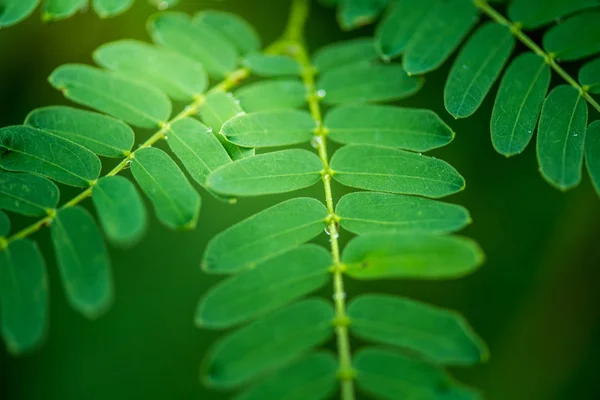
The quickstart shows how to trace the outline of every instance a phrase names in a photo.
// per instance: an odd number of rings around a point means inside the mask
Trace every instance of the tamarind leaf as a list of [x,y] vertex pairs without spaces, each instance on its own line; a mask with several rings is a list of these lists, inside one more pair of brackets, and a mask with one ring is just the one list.
[[99,176],[101,164],[97,156],[82,146],[46,131],[26,126],[19,125],[0,128],[0,167],[8,171],[27,172],[44,176],[56,181],[67,185],[83,187],[87,186]]
[[497,152],[506,156],[510,156],[521,153],[528,145],[535,129],[550,82],[551,75],[550,68],[542,58],[533,53],[528,52],[520,55],[513,60],[502,78],[493,109],[490,127],[492,143]]
[[599,0],[574,0],[570,1],[558,0],[512,0],[508,7],[508,15],[511,20],[518,23],[526,29],[535,29],[553,22],[557,19],[584,9],[600,5]]
[[208,83],[208,77],[202,64],[181,54],[162,48],[138,41],[126,39],[112,42],[100,46],[93,54],[94,60],[100,65],[108,69],[119,72],[133,78],[142,80],[158,88],[174,99],[182,101],[188,101],[193,100],[195,96],[202,94],[206,90]]
[[49,106],[33,110],[27,117],[24,124],[49,132],[78,144],[98,155],[109,157],[122,157],[130,152],[134,143],[134,133],[128,125],[117,119],[101,114],[65,106]]
[[306,88],[300,80],[288,79],[273,79],[260,81],[249,84],[239,89],[235,93],[235,98],[239,99],[241,105],[244,110],[248,112],[266,111],[283,109],[298,108],[306,104],[307,94]]
[[72,307],[88,318],[96,318],[106,311],[112,303],[114,297],[110,263],[103,239],[99,229],[90,213],[80,206],[63,208],[57,213],[51,225],[51,236],[62,281],[67,299]]
[[370,145],[355,145],[351,144],[343,147],[335,152],[331,160],[331,167],[334,179],[344,185],[363,189],[402,194],[413,194],[436,198],[445,196],[464,190],[465,182],[462,176],[450,165],[444,161],[431,157],[396,149]]
[[362,295],[353,299],[348,306],[348,315],[351,320],[350,331],[360,338],[378,343],[396,346],[416,352],[424,356],[429,360],[438,364],[451,365],[469,365],[477,363],[488,358],[488,351],[485,345],[472,329],[464,318],[457,313],[405,298],[386,295]]
[[119,176],[108,176],[100,179],[93,188],[92,195],[92,200],[96,209],[100,223],[108,239],[114,244],[124,247],[130,247],[139,241],[147,229],[147,214],[141,197],[133,184],[126,178]]
[[227,39],[234,44],[241,54],[244,54],[257,51],[262,47],[260,37],[254,27],[244,19],[235,14],[216,10],[205,10],[196,13],[194,16],[194,23],[200,25],[205,24],[216,30]]
[[220,194],[235,196],[254,196],[288,192],[311,186],[320,180],[323,167],[319,158],[312,152],[300,149],[290,149],[258,155],[242,159],[218,168],[209,175],[206,187]]
[[35,9],[41,0],[3,0],[0,7],[0,29],[13,25],[27,18]]
[[322,233],[326,225],[327,210],[323,204],[317,200],[310,198],[297,198],[288,200],[266,209],[234,225],[214,237],[209,241],[203,258],[202,267],[205,271],[213,273],[232,273],[247,269],[252,269],[263,262],[297,247]]
[[48,307],[48,284],[44,260],[36,244],[28,239],[21,239],[12,242],[0,252],[0,299],[1,333],[10,353],[19,354],[32,350],[42,342],[47,327]]
[[377,17],[389,3],[389,0],[340,0],[337,16],[341,28],[347,30],[351,30],[370,23],[377,18]]
[[378,234],[359,236],[351,240],[345,248],[342,254],[342,260],[348,267],[347,274],[353,278],[365,280],[391,278],[442,279],[456,278],[472,272],[483,262],[484,256],[478,245],[470,239],[457,236],[444,236],[436,235],[392,233],[394,234]]
[[15,173],[4,171],[0,171],[0,209],[11,211],[20,214],[28,216],[45,216],[49,210],[56,208],[59,200],[59,190],[55,184],[43,177],[27,173]]
[[575,186],[580,182],[584,151],[584,145],[588,114],[586,102],[580,95],[577,89],[567,85],[559,85],[550,92],[543,105],[538,129],[537,148],[537,156],[541,174],[550,184],[561,190],[567,190]]
[[306,244],[259,263],[255,268],[233,276],[211,289],[199,303],[195,320],[197,326],[218,329],[227,328],[264,315],[281,307],[324,286],[331,279],[329,269],[333,263],[330,253],[322,247],[311,244]]
[[372,62],[378,59],[378,55],[375,48],[374,39],[366,36],[361,38],[353,39],[332,43],[322,47],[315,52],[312,63],[319,72],[323,72],[340,67],[356,64]]
[[370,192],[356,192],[342,196],[336,206],[336,213],[341,219],[340,223],[343,228],[354,233],[364,235],[379,233],[448,233],[462,229],[471,222],[468,211],[464,207],[456,205],[419,197],[386,193]]
[[45,0],[43,4],[42,19],[45,21],[56,21],[68,18],[87,7],[88,0]]
[[222,338],[215,346],[207,357],[201,373],[204,382],[211,387],[228,388],[235,387],[252,380],[268,372],[287,365],[298,358],[311,349],[327,341],[334,333],[332,321],[334,314],[333,306],[324,300],[316,299],[307,299],[270,314],[262,319],[254,322]]
[[345,144],[368,144],[399,148],[422,152],[446,145],[453,139],[454,133],[433,111],[422,109],[414,109],[380,105],[339,106],[327,113],[324,124],[329,133],[327,137],[334,141]]
[[291,110],[273,110],[239,115],[230,119],[223,124],[220,133],[229,141],[239,146],[246,147],[265,147],[282,146],[301,143],[310,141],[313,136],[317,126],[311,115],[307,111]]
[[167,121],[171,113],[171,103],[166,95],[155,87],[133,79],[111,72],[104,71],[96,68],[81,64],[65,64],[53,71],[49,78],[49,82],[69,99],[75,102],[95,109],[123,120],[135,126],[146,128],[158,127],[162,122]]
[[600,11],[594,11],[573,16],[569,18],[560,24],[553,27],[544,34],[542,42],[545,50],[561,61],[570,61],[577,60],[600,53],[600,26],[597,22],[600,18]]
[[242,63],[245,66],[253,73],[256,75],[266,77],[271,77],[295,75],[301,75],[301,67],[299,63],[289,56],[264,54],[255,52],[246,55]]

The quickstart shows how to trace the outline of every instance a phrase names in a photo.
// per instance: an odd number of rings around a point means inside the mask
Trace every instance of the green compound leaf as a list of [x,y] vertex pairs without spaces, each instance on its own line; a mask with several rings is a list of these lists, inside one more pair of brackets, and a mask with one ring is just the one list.
[[578,78],[581,85],[587,88],[588,92],[596,94],[600,94],[600,57],[587,63],[579,70],[579,74]]
[[[238,103],[231,93],[215,92],[207,95],[204,103],[198,112],[203,122],[213,130],[213,134],[219,132],[223,124],[232,117],[244,112],[240,107]],[[237,160],[254,155],[254,148],[242,148],[229,142],[221,135],[215,135],[219,139],[232,159]]]
[[549,86],[551,75],[550,68],[544,59],[533,53],[520,54],[509,66],[500,83],[492,114],[490,126],[492,143],[497,152],[508,157],[522,152],[530,142]]
[[20,214],[28,216],[45,216],[49,210],[56,208],[59,200],[59,191],[56,185],[50,181],[40,176],[24,173],[13,173],[0,171],[0,209],[11,211]]
[[398,195],[386,193],[366,192],[357,192],[344,195],[336,205],[336,213],[341,219],[341,224],[344,229],[357,234],[394,233],[448,233],[462,229],[471,222],[468,211],[463,207],[438,201],[412,196]]
[[397,100],[408,97],[416,93],[422,87],[422,79],[408,76],[401,65],[376,65],[360,64],[351,66],[338,68],[329,71],[321,75],[317,83],[318,93],[323,96],[323,102],[330,104],[339,104],[359,102],[384,102]]
[[291,149],[258,155],[253,157],[245,158],[223,166],[210,174],[207,183],[208,188],[223,195],[240,196],[254,196],[288,192],[311,186],[320,179],[323,166],[319,158],[310,151],[298,149]]
[[439,67],[455,50],[478,20],[476,8],[471,0],[441,0],[432,6],[420,25],[413,33],[405,47],[403,61],[404,69],[411,75],[426,73]]
[[589,125],[587,130],[585,142],[585,158],[588,171],[595,189],[600,197],[600,121],[596,121]]
[[512,0],[508,8],[508,15],[511,21],[520,23],[525,29],[535,29],[555,21],[560,18],[584,9],[600,5],[599,0],[574,0],[570,1],[558,0]]
[[349,145],[341,148],[334,154],[331,160],[331,168],[334,172],[333,178],[344,185],[363,189],[402,194],[413,194],[436,198],[445,196],[464,190],[465,182],[461,175],[449,164],[439,159],[405,151],[377,146],[365,145]]
[[515,40],[509,29],[505,26],[490,22],[479,28],[467,42],[456,59],[451,69],[445,86],[444,95],[445,106],[449,113],[456,118],[464,118],[471,115],[478,109],[489,90],[498,77],[514,48]]
[[285,366],[312,348],[326,342],[333,334],[333,326],[332,322],[334,311],[330,303],[317,299],[309,299],[289,306],[230,334],[222,339],[213,349],[206,360],[202,373],[203,381],[211,387],[228,388],[238,386],[273,370]]
[[291,400],[326,400],[336,391],[338,362],[332,354],[320,352],[309,355],[270,376],[235,398],[235,400],[261,400],[268,399]]
[[222,282],[211,290],[201,301],[197,309],[195,322],[198,326],[219,329],[227,328],[247,321],[266,314],[279,308],[324,286],[331,279],[329,269],[333,262],[328,251],[318,245],[306,244],[262,262],[253,269],[236,275]]
[[193,100],[194,96],[204,93],[208,84],[208,79],[205,69],[200,63],[180,54],[142,42],[133,40],[120,40],[102,45],[94,52],[93,57],[98,64],[108,69],[116,71],[133,78],[142,80],[157,87],[176,100],[185,101]]
[[113,300],[113,286],[109,259],[101,233],[92,216],[87,210],[78,206],[63,209],[58,212],[51,225],[51,238],[54,247],[63,285],[68,300],[72,307],[88,318],[96,318],[109,308]]
[[340,67],[370,62],[378,59],[378,55],[372,38],[359,38],[350,40],[332,43],[317,50],[314,55],[312,64],[320,73]]
[[390,278],[438,279],[458,278],[472,272],[483,262],[484,256],[478,245],[473,241],[467,238],[456,236],[422,235],[415,234],[378,234],[374,235],[359,236],[350,241],[344,250],[342,256],[342,260],[348,267],[347,274],[353,278],[366,280]]
[[11,229],[11,223],[9,218],[4,212],[0,210],[0,237],[4,237],[8,235],[10,233]]
[[44,0],[42,19],[45,21],[56,21],[65,19],[86,8],[88,0]]
[[183,229],[187,230],[195,228],[198,219],[201,202],[200,197],[174,161],[164,152],[153,147],[136,151],[135,156],[131,163],[131,171],[135,179],[143,191],[153,204],[158,219],[166,226],[172,229]]
[[184,118],[172,124],[168,132],[168,143],[170,148],[181,161],[192,178],[201,185],[205,186],[208,175],[214,170],[221,166],[231,163],[232,161],[227,152],[209,128],[196,120],[191,118]]
[[401,54],[414,33],[422,24],[426,22],[426,17],[428,13],[436,4],[440,0],[422,0],[418,1],[406,0],[399,0],[392,4],[390,11],[377,27],[375,35],[376,45],[377,50],[383,59],[390,59]]
[[13,25],[27,18],[35,9],[41,0],[2,0],[0,8],[0,29]]
[[345,30],[350,30],[372,23],[389,3],[389,0],[340,0],[337,16],[341,28]]
[[157,127],[162,122],[167,121],[171,113],[171,103],[164,93],[152,86],[111,72],[107,72],[90,66],[78,64],[67,64],[59,67],[50,75],[49,81],[56,89],[61,90],[67,98],[77,103],[85,105],[123,120],[135,126],[147,128]]
[[266,80],[253,83],[245,86],[235,92],[235,96],[240,102],[244,110],[251,112],[298,108],[306,104],[307,96],[306,86],[299,80],[282,79],[278,80]]
[[102,18],[107,18],[115,16],[121,14],[129,9],[133,4],[135,0],[93,0],[92,4],[95,12]]
[[357,336],[363,339],[380,343],[396,346],[416,352],[423,355],[429,360],[438,364],[463,365],[469,365],[477,363],[488,358],[488,351],[485,345],[468,324],[466,320],[459,314],[405,298],[382,295],[362,295],[351,301],[348,307],[348,315],[351,320],[350,331]]
[[261,41],[256,29],[245,20],[234,14],[215,10],[206,10],[194,14],[194,23],[196,24],[209,26],[220,33],[228,40],[235,45],[241,54],[257,51],[261,48]]
[[296,198],[278,204],[260,212],[232,226],[223,232],[215,236],[208,244],[203,258],[202,267],[205,271],[213,273],[231,273],[246,269],[250,269],[267,260],[293,249],[317,236],[322,232],[326,225],[327,210],[321,202],[310,198]]
[[128,179],[118,176],[108,176],[100,179],[93,188],[92,195],[92,200],[96,209],[100,223],[108,239],[114,244],[121,246],[128,247],[133,245],[139,241],[145,232],[147,225],[147,214],[142,199],[135,187]]
[[482,400],[481,396],[476,392],[454,383],[452,378],[440,367],[405,355],[387,350],[374,348],[366,348],[358,352],[354,358],[353,365],[357,372],[356,383],[361,390],[381,400],[393,400],[414,398],[448,400]]
[[32,240],[22,239],[10,243],[8,247],[0,251],[0,308],[2,336],[10,353],[19,354],[32,350],[38,346],[43,339],[46,330],[48,309],[48,285],[44,261],[38,247]]
[[301,67],[299,63],[289,56],[264,54],[255,52],[247,55],[243,60],[242,64],[247,67],[250,71],[256,75],[266,77],[271,77],[295,75],[301,75]]
[[543,38],[543,46],[546,51],[552,54],[558,59],[562,61],[568,61],[577,60],[600,52],[600,24],[597,23],[600,19],[600,12],[596,11],[577,15],[568,19],[560,24],[555,26],[546,32]]
[[541,174],[549,183],[561,190],[567,190],[577,185],[581,179],[581,172],[583,160],[584,144],[588,113],[586,102],[580,95],[577,89],[566,85],[560,85],[553,89],[545,100],[541,113],[537,143],[537,155]]
[[246,147],[267,147],[291,145],[310,141],[314,135],[317,126],[314,120],[308,112],[296,110],[273,110],[239,115],[231,119],[224,123],[221,129],[220,134],[226,137],[227,140],[239,146]]
[[82,146],[48,132],[26,126],[11,126],[0,129],[0,167],[9,171],[28,172],[44,176],[67,185],[82,187],[87,186],[99,176],[101,164],[97,156]]
[[446,145],[454,138],[454,132],[431,110],[403,108],[390,106],[370,105],[360,105],[358,106],[345,106],[335,108],[327,114],[324,123],[329,133],[328,137],[334,141],[345,144],[369,144],[390,147],[398,147],[403,149],[423,152]]
[[33,110],[27,117],[24,124],[47,131],[83,146],[97,155],[109,157],[122,157],[129,153],[134,143],[134,133],[128,125],[119,120],[97,113],[64,106],[49,106]]
[[154,15],[150,18],[147,25],[151,36],[155,42],[177,51],[203,64],[210,76],[214,78],[222,78],[236,68],[238,54],[237,49],[218,31],[206,23],[194,23],[187,14],[176,12],[165,12]]

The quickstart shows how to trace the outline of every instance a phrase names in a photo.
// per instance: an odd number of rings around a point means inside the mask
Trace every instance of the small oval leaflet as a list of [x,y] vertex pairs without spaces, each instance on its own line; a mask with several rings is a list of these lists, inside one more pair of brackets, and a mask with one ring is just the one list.
[[596,121],[589,125],[587,130],[585,144],[585,158],[588,171],[595,189],[600,197],[600,121]]
[[51,225],[51,237],[56,256],[65,293],[71,306],[88,318],[96,318],[109,308],[113,300],[113,286],[109,260],[102,236],[91,214],[80,206],[64,208],[58,212]]
[[452,166],[441,160],[401,150],[377,146],[365,145],[347,145],[338,150],[331,159],[331,167],[334,173],[333,178],[337,181],[347,186],[370,190],[402,194],[413,194],[436,198],[446,196],[457,192],[463,189],[465,184],[464,179]]
[[133,4],[135,0],[93,0],[92,4],[95,12],[102,18],[106,18],[118,15],[124,12],[130,8]]
[[222,282],[206,294],[199,304],[196,314],[196,326],[217,329],[227,328],[266,314],[318,289],[330,281],[330,275],[329,268],[333,263],[329,252],[320,246],[308,244],[296,248],[260,263],[254,269],[240,273]]
[[297,400],[306,400],[309,395],[311,400],[325,400],[335,392],[337,384],[337,374],[338,364],[336,359],[331,353],[319,352],[304,357],[253,386],[248,390],[235,398],[235,400],[255,400],[274,399]]
[[153,204],[157,217],[164,225],[172,229],[193,229],[196,225],[198,219],[201,202],[200,197],[174,161],[163,151],[152,147],[151,147],[136,151],[135,156],[131,162],[131,171],[138,184]]
[[345,30],[350,30],[369,24],[376,19],[386,6],[389,1],[387,0],[382,0],[378,1],[338,1],[338,8],[337,17],[340,27]]
[[470,239],[457,236],[451,236],[408,234],[380,234],[359,236],[351,240],[345,248],[342,254],[342,260],[348,267],[347,274],[357,279],[409,278],[424,279],[443,279],[460,277],[472,272],[483,262],[484,256],[478,245]]
[[170,128],[168,133],[169,137],[168,144],[171,149],[181,161],[192,178],[201,185],[205,186],[208,175],[214,170],[221,166],[231,163],[232,161],[227,152],[213,133],[203,124],[192,118],[184,118],[173,123]]
[[546,51],[562,61],[571,61],[581,59],[600,52],[600,24],[597,23],[600,19],[600,11],[592,11],[574,16],[548,30],[543,37],[543,46]]
[[237,47],[241,54],[245,54],[251,52],[261,49],[261,39],[254,27],[242,18],[235,14],[216,10],[205,10],[196,13],[194,16],[194,23],[208,25],[219,32],[227,39]]
[[598,0],[571,0],[567,1],[557,0],[512,0],[508,7],[508,15],[511,20],[518,23],[526,29],[535,29],[547,24],[554,22],[565,16],[590,7],[598,6]]
[[445,106],[449,113],[456,118],[464,118],[474,113],[479,107],[507,61],[515,45],[515,39],[507,27],[493,22],[489,22],[478,29],[462,48],[451,69],[444,90],[444,98]]
[[162,90],[168,95],[176,100],[187,101],[204,92],[208,84],[208,77],[202,64],[181,54],[142,42],[128,39],[108,43],[101,46],[93,53],[94,60],[103,67],[116,71],[133,78],[142,80]]
[[13,25],[28,17],[32,13],[41,0],[3,0],[3,7],[0,11],[0,29]]
[[47,323],[48,305],[48,285],[44,261],[36,244],[28,239],[22,239],[10,243],[8,247],[0,250],[0,288],[1,332],[9,352],[17,354],[32,350],[40,344],[44,337]]
[[377,348],[366,348],[357,352],[353,360],[353,365],[357,372],[356,382],[359,388],[378,399],[387,400],[411,398],[416,393],[427,399],[483,400],[477,392],[458,384],[440,367],[399,353]]
[[117,119],[97,113],[64,106],[49,106],[33,110],[27,117],[23,124],[47,131],[83,146],[97,155],[109,157],[122,157],[129,153],[134,143],[134,132],[128,125]]
[[531,139],[550,83],[551,74],[550,69],[543,58],[531,52],[520,54],[510,65],[501,80],[493,109],[490,126],[492,143],[497,151],[506,156],[510,156],[521,153],[527,146]]
[[42,11],[42,21],[56,21],[68,18],[72,16],[79,11],[87,7],[87,0],[47,0],[43,2]]
[[366,192],[355,192],[343,196],[336,205],[336,214],[341,218],[340,222],[343,228],[357,234],[392,233],[396,232],[405,233],[447,233],[461,229],[471,222],[468,211],[464,207],[456,205],[414,196],[399,195],[386,193]]
[[323,101],[327,104],[345,104],[357,102],[382,102],[398,100],[408,97],[416,93],[421,87],[423,83],[420,78],[408,76],[401,65],[377,65],[360,64],[333,69],[326,72],[320,76],[317,82],[318,89],[324,93]]
[[549,183],[561,190],[567,190],[577,185],[581,179],[581,172],[583,160],[584,144],[587,121],[587,105],[585,101],[580,95],[577,89],[566,85],[560,85],[553,89],[545,100],[542,110],[539,125],[537,143],[537,155],[541,174]]
[[220,134],[224,136],[231,142],[239,146],[246,147],[267,147],[291,145],[310,141],[317,127],[316,123],[308,112],[297,110],[273,110],[239,115],[230,119],[224,123],[221,129]]
[[324,124],[329,133],[328,138],[334,141],[345,144],[370,144],[424,152],[447,144],[454,138],[454,133],[433,111],[422,109],[415,109],[378,105],[361,105],[357,106],[344,106],[335,108],[326,115]]
[[471,365],[488,359],[488,351],[485,345],[468,324],[464,317],[457,313],[405,298],[386,295],[362,295],[352,300],[348,306],[348,315],[352,322],[349,328],[352,333],[363,339],[414,351],[424,356],[429,361],[444,365]]
[[191,18],[186,14],[178,12],[164,12],[155,15],[150,18],[147,25],[151,36],[155,42],[163,45],[202,63],[211,77],[216,78],[222,78],[236,68],[238,52],[234,45],[217,30],[205,23],[197,22],[192,22]]
[[42,177],[36,175],[25,173],[13,173],[0,170],[0,209],[11,211],[20,214],[28,216],[45,216],[49,210],[56,208],[59,200],[59,191],[57,186],[52,182]]
[[126,247],[132,246],[139,241],[145,232],[147,225],[147,215],[142,199],[134,185],[126,178],[119,176],[107,176],[98,180],[92,191],[92,200],[97,211],[99,221],[108,239],[114,244]]
[[278,204],[262,211],[232,226],[209,241],[204,256],[202,266],[205,271],[217,273],[230,273],[253,268],[259,264],[271,258],[279,255],[304,243],[321,234],[326,224],[327,210],[321,202],[311,198],[296,198]]
[[210,174],[207,183],[208,188],[220,194],[235,196],[254,196],[288,192],[311,186],[320,179],[323,166],[319,158],[312,152],[300,149],[290,149],[258,155],[242,159],[223,166]]
[[231,333],[218,342],[209,355],[202,370],[203,381],[211,387],[226,388],[236,387],[268,372],[284,366],[297,358],[312,348],[325,342],[334,334],[332,322],[334,311],[331,304],[319,299],[309,299],[291,305],[249,325]]
[[251,112],[285,109],[295,108],[299,108],[305,105],[307,100],[307,93],[306,88],[300,80],[296,79],[276,79],[272,80],[265,80],[251,83],[241,88],[235,92],[235,96],[239,101],[244,110]]
[[28,172],[44,176],[61,183],[68,185],[82,187],[87,186],[99,176],[101,168],[101,163],[97,156],[82,146],[48,132],[27,126],[11,126],[0,129],[0,149],[4,149],[4,153],[0,153],[0,167],[9,171]]
[[320,72],[324,72],[335,68],[367,62],[371,62],[378,59],[378,55],[372,38],[366,37],[337,42],[327,45],[317,50],[314,55],[312,64]]
[[587,88],[588,92],[596,94],[600,94],[600,58],[597,58],[585,64],[579,71],[578,79],[582,86]]
[[301,65],[295,60],[288,56],[257,53],[252,53],[247,55],[241,63],[246,67],[254,74],[258,76],[269,77],[301,75]]

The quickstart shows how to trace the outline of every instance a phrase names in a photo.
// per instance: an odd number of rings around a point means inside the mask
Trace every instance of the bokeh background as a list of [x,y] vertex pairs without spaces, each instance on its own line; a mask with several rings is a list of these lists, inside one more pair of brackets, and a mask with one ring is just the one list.
[[[600,201],[586,175],[577,189],[564,194],[552,188],[539,176],[533,144],[521,155],[508,160],[493,151],[489,137],[489,120],[494,96],[490,96],[472,118],[455,121],[443,109],[443,86],[450,62],[440,70],[427,76],[425,88],[416,96],[397,104],[435,109],[457,133],[455,141],[447,148],[430,153],[451,162],[466,178],[467,190],[448,199],[470,209],[474,223],[462,233],[476,239],[486,252],[487,261],[479,272],[462,280],[435,282],[395,281],[367,283],[348,282],[349,297],[364,291],[381,291],[405,295],[461,311],[490,346],[492,357],[486,365],[452,371],[458,378],[484,392],[488,399],[531,400],[600,399]],[[210,391],[200,385],[198,375],[200,361],[219,333],[199,330],[191,323],[198,298],[220,278],[203,274],[199,267],[204,246],[213,235],[240,220],[291,195],[242,200],[236,206],[221,204],[201,190],[203,201],[200,223],[193,232],[172,232],[161,226],[153,216],[147,237],[135,248],[128,250],[110,248],[117,299],[109,313],[94,321],[86,320],[67,306],[49,243],[48,229],[35,234],[45,254],[50,283],[50,327],[45,344],[37,351],[15,359],[0,348],[0,400],[193,399],[227,399],[229,394]],[[69,103],[45,81],[55,67],[68,62],[92,63],[91,52],[104,42],[124,38],[148,40],[144,20],[156,10],[144,0],[138,0],[132,10],[114,19],[100,20],[91,12],[51,25],[41,24],[38,11],[22,24],[0,31],[0,126],[21,123],[31,109],[44,105]],[[280,0],[230,0],[226,2],[183,0],[178,9],[190,12],[205,8],[225,9],[242,15],[257,27],[266,44],[275,39],[284,27],[289,2]],[[308,43],[312,49],[334,40],[372,34],[372,27],[347,34],[338,29],[333,11],[315,5],[308,27]],[[320,184],[296,194],[323,197]],[[68,199],[76,192],[64,188],[61,198]],[[339,197],[345,189],[335,186],[335,196]],[[138,141],[150,133],[139,131]],[[12,222],[23,226],[24,219]],[[329,287],[321,295],[330,296]]]

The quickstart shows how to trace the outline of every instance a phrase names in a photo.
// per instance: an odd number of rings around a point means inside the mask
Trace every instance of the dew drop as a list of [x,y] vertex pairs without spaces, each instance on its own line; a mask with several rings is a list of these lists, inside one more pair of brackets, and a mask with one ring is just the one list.
[[237,113],[236,116],[239,116],[247,114],[243,111],[241,111]]
[[333,294],[332,297],[334,301],[337,300],[344,300],[346,297],[346,292],[338,292]]
[[420,152],[417,154],[420,156],[423,154]]
[[212,128],[208,128],[208,131],[206,132],[211,133],[213,132],[213,129]]
[[231,98],[233,97],[233,94],[230,92],[229,93],[228,91],[227,96]]
[[331,235],[331,238],[332,240],[337,239],[339,238],[339,234],[337,231],[335,232]]
[[324,98],[326,95],[326,91],[323,89],[319,89],[317,92],[317,96],[320,98]]
[[579,135],[576,133],[574,133],[573,136],[576,137]]
[[311,145],[313,148],[317,148],[322,145],[322,137],[320,136],[315,135],[311,140]]
[[235,102],[236,105],[239,105],[240,104],[240,100],[238,99],[236,99]]
[[324,231],[327,235],[330,235],[329,226],[325,226]]
[[168,140],[168,136],[166,134],[164,137],[164,140]]

